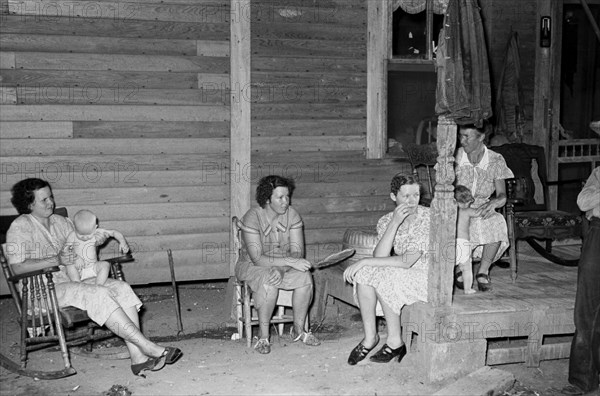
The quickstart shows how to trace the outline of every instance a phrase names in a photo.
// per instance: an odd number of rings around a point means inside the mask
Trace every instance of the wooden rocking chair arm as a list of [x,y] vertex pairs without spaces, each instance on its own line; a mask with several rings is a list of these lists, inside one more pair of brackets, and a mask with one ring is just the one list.
[[[58,266],[53,265],[48,267],[32,271],[24,272],[17,274],[11,276],[8,280],[14,282],[15,282],[24,278],[26,278],[38,275],[43,274],[58,272],[61,270]],[[14,268],[13,266],[13,270],[14,272]]]
[[115,264],[119,264],[133,261],[135,260],[130,252],[125,255],[104,260],[105,261],[109,262],[111,265]]

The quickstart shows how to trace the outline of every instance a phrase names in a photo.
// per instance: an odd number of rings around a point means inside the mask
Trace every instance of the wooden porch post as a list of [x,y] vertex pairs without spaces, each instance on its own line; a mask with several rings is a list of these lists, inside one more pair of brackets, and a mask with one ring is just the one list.
[[366,158],[370,159],[383,158],[387,149],[387,62],[389,55],[389,25],[391,21],[390,12],[391,2],[387,0],[367,0],[368,14],[367,64],[367,145]]
[[450,306],[452,301],[453,273],[455,262],[455,242],[457,209],[454,197],[454,188],[453,184],[455,179],[454,164],[454,154],[456,145],[457,127],[453,121],[441,115],[438,120],[437,139],[437,145],[438,155],[436,169],[436,182],[434,198],[431,203],[431,226],[429,252],[428,300],[434,307],[443,306]]

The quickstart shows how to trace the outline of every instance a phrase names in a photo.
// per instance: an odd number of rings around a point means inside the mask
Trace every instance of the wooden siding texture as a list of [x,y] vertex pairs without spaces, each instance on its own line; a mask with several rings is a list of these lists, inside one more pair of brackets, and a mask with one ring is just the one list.
[[296,179],[296,189],[291,202],[304,218],[307,258],[311,260],[323,257],[341,247],[346,228],[361,226],[374,227],[379,217],[394,208],[389,196],[389,183],[395,172],[411,170],[406,162],[389,159],[369,160],[365,159],[366,141],[366,95],[367,74],[366,53],[367,31],[367,0],[321,1],[291,0],[283,1],[259,0],[252,2],[252,111],[252,170],[251,174],[253,191],[260,177],[270,174],[278,174]]
[[[48,180],[53,186],[57,206],[66,206],[71,215],[83,208],[95,211],[102,227],[117,229],[124,233],[133,248],[136,261],[125,267],[126,279],[133,284],[170,281],[167,249],[173,250],[177,280],[191,280],[225,278],[229,276],[227,257],[223,257],[229,236],[229,68],[229,1],[178,0],[168,1],[69,1],[2,0],[0,81],[2,110],[0,114],[0,210],[2,214],[14,214],[10,201],[10,187],[24,177],[38,177]],[[116,243],[111,242],[101,252],[105,257],[117,254]]]

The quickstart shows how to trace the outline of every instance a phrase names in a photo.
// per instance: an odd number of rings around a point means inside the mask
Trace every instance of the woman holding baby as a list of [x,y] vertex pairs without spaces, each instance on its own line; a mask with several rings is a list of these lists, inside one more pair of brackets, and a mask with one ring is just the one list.
[[11,201],[20,215],[11,225],[6,236],[6,254],[8,262],[15,274],[56,266],[60,266],[60,271],[53,274],[58,302],[61,307],[72,306],[86,311],[89,317],[100,326],[106,326],[116,335],[124,339],[130,354],[132,372],[136,375],[144,376],[144,371],[156,371],[178,360],[183,353],[177,348],[161,346],[149,340],[140,331],[138,311],[143,304],[127,283],[110,278],[102,286],[93,283],[73,282],[68,277],[65,266],[70,264],[69,255],[61,254],[64,250],[68,235],[74,230],[73,223],[67,218],[54,214],[55,205],[51,185],[42,179],[31,178],[20,181],[13,186]]

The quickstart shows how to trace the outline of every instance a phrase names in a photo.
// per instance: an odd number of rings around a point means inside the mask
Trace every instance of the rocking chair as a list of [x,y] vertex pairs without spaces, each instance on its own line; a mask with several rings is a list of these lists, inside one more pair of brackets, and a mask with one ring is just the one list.
[[[90,319],[85,311],[72,307],[59,307],[52,273],[60,271],[59,267],[55,266],[15,275],[6,259],[3,248],[6,241],[6,233],[12,222],[17,216],[0,216],[0,263],[19,316],[19,324],[21,328],[20,341],[20,365],[0,353],[0,363],[4,368],[21,375],[42,379],[56,379],[76,374],[76,370],[71,365],[68,348],[86,344],[87,348],[79,353],[91,356],[117,359],[129,357],[127,351],[110,354],[92,353],[92,342],[115,336],[107,329],[102,329]],[[52,371],[40,371],[27,369],[28,352],[59,344],[64,368]],[[131,254],[107,260],[111,265],[111,273],[114,278],[123,280],[121,263],[133,261]],[[67,216],[66,208],[57,208],[54,213]]]
[[[524,239],[539,254],[546,259],[557,264],[565,266],[577,266],[578,259],[561,257],[552,252],[552,241],[570,238],[582,238],[582,217],[580,213],[571,213],[555,210],[548,210],[548,184],[561,185],[569,183],[580,183],[579,179],[560,182],[549,182],[546,177],[546,163],[544,149],[538,146],[521,143],[513,143],[491,148],[492,150],[502,154],[508,166],[513,172],[515,177],[506,181],[507,191],[507,202],[505,212],[508,228],[510,264],[513,282],[516,278],[517,265],[516,244],[517,240]],[[537,174],[542,188],[543,202],[539,203],[535,201],[535,184],[532,176],[533,160],[537,163],[538,170]],[[544,248],[535,239],[539,239],[547,241]]]

